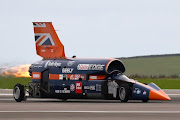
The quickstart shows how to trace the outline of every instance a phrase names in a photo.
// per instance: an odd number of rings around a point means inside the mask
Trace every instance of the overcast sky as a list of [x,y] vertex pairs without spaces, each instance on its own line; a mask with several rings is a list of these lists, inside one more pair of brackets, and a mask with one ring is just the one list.
[[67,58],[75,55],[78,57],[99,57],[103,58],[110,57],[125,57],[156,54],[163,54],[180,53],[180,0],[0,0],[0,33],[1,37],[0,56],[1,54],[0,64],[22,64],[31,63],[42,59],[36,55],[33,27],[32,22],[37,21],[41,22],[46,21],[52,21],[55,28],[60,39],[65,47],[65,51]]

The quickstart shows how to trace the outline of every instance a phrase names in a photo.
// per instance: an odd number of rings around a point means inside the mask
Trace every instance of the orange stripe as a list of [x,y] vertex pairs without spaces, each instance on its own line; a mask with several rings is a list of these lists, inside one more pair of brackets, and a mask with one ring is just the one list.
[[106,78],[108,76],[106,75],[90,75],[89,78],[89,80],[102,80]]
[[105,70],[106,74],[107,72],[108,74],[107,69],[110,63],[114,60],[116,59],[110,59],[110,60],[106,65]]
[[67,80],[80,80],[78,79],[82,77],[80,76],[84,76],[85,77],[81,80],[86,80],[86,75],[84,74],[49,74],[49,79],[52,80],[63,80],[59,78],[61,77],[58,76],[63,75],[67,75]]
[[49,78],[51,81],[51,79],[55,80],[59,80],[59,74],[49,74]]

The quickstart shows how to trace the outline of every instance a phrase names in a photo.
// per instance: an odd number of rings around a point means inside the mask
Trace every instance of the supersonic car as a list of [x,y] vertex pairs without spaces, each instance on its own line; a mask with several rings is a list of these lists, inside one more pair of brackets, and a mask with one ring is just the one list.
[[[153,83],[148,84],[148,85],[140,83],[134,80],[130,79],[123,74],[125,71],[125,67],[121,61],[117,59],[108,58],[106,59],[97,59],[77,58],[74,56],[70,58],[65,57],[64,48],[63,44],[60,41],[53,27],[51,22],[33,22],[35,37],[36,48],[37,54],[44,59],[35,63],[30,66],[29,71],[32,81],[27,85],[16,84],[13,91],[14,99],[18,102],[25,101],[27,97],[38,98],[54,98],[61,99],[64,101],[68,99],[88,99],[92,98],[97,99],[118,99],[122,102],[126,102],[129,100],[141,100],[146,103],[149,100],[170,100],[169,96],[161,90],[158,86]],[[26,96],[26,92],[30,93]]]

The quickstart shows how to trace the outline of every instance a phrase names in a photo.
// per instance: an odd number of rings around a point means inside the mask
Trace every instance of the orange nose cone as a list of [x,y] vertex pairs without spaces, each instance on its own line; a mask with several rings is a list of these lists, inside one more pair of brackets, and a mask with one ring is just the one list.
[[149,94],[149,99],[152,100],[171,100],[171,98],[165,93],[163,93],[165,92],[161,90],[157,91],[155,90],[151,90]]

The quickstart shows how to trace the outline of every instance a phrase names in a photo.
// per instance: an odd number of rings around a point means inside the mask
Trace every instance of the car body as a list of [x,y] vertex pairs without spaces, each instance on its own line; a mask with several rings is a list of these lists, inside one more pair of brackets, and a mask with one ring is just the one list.
[[32,78],[32,82],[27,85],[23,85],[19,84],[15,85],[14,90],[14,97],[17,102],[21,102],[21,101],[26,99],[25,91],[28,91],[29,95],[28,97],[39,98],[56,98],[64,100],[71,99],[119,99],[123,102],[127,102],[129,100],[141,100],[146,103],[149,100],[170,100],[169,96],[161,90],[158,86],[153,83],[148,84],[143,84],[132,79],[130,79],[124,75],[125,69],[123,62],[117,59],[109,58],[76,58],[74,55],[71,59],[66,57],[64,51],[64,47],[60,41],[53,27],[51,22],[33,22],[34,27],[36,47],[37,54],[44,58],[42,60],[34,63],[29,67],[29,72]]

